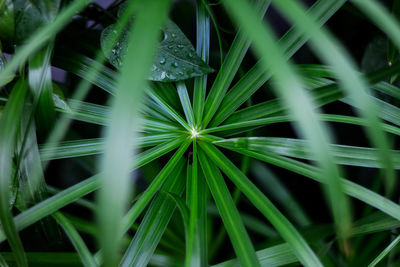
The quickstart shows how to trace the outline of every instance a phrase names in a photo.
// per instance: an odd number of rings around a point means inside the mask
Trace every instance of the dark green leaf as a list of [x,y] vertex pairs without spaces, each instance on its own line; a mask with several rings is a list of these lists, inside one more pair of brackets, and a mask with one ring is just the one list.
[[61,0],[29,0],[40,12],[42,16],[45,20],[49,22],[49,21],[53,20],[56,15],[57,15],[59,7],[60,7]]
[[41,26],[45,23],[45,20],[41,13],[39,9],[38,9],[28,0],[14,0],[15,32],[15,42],[18,44],[22,43],[36,31]]
[[[44,176],[43,167],[41,163],[40,158],[36,134],[36,127],[30,120],[32,113],[32,105],[25,105],[21,119],[19,139],[17,145],[18,149],[17,166],[16,173],[18,174],[13,177],[19,185],[16,206],[20,210],[22,211],[44,200],[48,197],[48,192]],[[48,216],[39,222],[48,242],[53,244],[61,240],[61,236],[59,230],[55,222]]]
[[27,262],[24,250],[15,225],[9,205],[11,180],[13,155],[15,147],[15,138],[18,124],[14,121],[19,121],[22,111],[27,89],[27,83],[21,79],[14,87],[9,100],[0,118],[0,200],[0,221],[5,234],[19,266],[27,266]]
[[14,20],[14,6],[12,1],[10,0],[2,0],[4,1],[0,1],[0,40],[9,42],[13,40],[15,27]]
[[[149,80],[166,82],[182,80],[207,74],[213,71],[196,53],[193,46],[175,23],[169,20],[163,29],[164,39],[160,42],[157,53],[150,71]],[[111,48],[106,46],[106,42],[111,38],[115,38],[116,32],[114,28],[116,25],[111,25],[103,30],[101,37],[101,45],[104,52],[112,50],[109,56],[109,61],[114,67],[119,68],[122,66],[127,50],[128,31],[123,31],[121,34],[121,38]]]
[[33,111],[36,117],[36,122],[37,128],[42,132],[48,132],[52,127],[56,118],[56,114],[54,108],[53,94],[51,74],[51,57],[53,49],[53,45],[51,44],[46,47],[32,56],[29,62],[29,84],[33,97],[33,104],[34,108]]

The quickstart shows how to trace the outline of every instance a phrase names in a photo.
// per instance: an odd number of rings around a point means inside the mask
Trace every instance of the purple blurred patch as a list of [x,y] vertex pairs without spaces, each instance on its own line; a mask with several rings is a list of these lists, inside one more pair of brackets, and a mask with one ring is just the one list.
[[98,0],[97,3],[103,7],[106,8],[114,1],[112,0]]
[[56,82],[62,83],[65,82],[66,78],[67,72],[63,70],[52,66],[51,68],[51,72],[52,80]]

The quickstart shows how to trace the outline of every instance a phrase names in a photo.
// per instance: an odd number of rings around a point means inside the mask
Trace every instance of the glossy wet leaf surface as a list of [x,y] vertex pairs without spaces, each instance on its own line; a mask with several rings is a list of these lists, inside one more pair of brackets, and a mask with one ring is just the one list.
[[[167,82],[183,80],[207,74],[213,71],[197,54],[193,46],[176,24],[169,20],[162,31],[164,39],[159,44],[155,58],[152,65],[148,79],[150,80]],[[101,37],[101,45],[104,52],[111,51],[109,57],[109,61],[114,67],[119,68],[122,66],[124,58],[127,52],[128,31],[123,31],[119,40],[115,43],[113,47],[106,47],[106,41],[113,37],[117,34],[114,29],[114,25],[111,25],[103,30]]]

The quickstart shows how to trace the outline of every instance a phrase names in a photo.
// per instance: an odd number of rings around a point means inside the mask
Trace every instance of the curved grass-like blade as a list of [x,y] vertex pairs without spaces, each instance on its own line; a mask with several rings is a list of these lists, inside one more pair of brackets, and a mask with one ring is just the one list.
[[[297,258],[293,252],[292,248],[288,244],[284,243],[286,244],[281,244],[257,251],[256,254],[261,266],[267,267],[282,266],[298,262]],[[238,266],[238,260],[235,259],[214,265],[211,267],[229,267]]]
[[301,263],[307,266],[322,266],[322,264],[303,238],[294,227],[286,218],[260,190],[225,156],[216,148],[212,145],[204,142],[200,142],[200,146],[207,156],[209,158],[226,174],[237,187],[263,215],[267,218],[280,234],[290,245]]
[[[235,38],[225,58],[223,63],[218,72],[216,79],[213,84],[208,95],[205,103],[204,104],[204,111],[202,124],[202,128],[206,128],[206,127],[213,117],[219,106],[225,96],[225,94],[237,72],[242,61],[250,45],[247,31],[244,29],[240,29]],[[258,11],[256,17],[259,21],[263,17],[271,1],[269,0],[258,0],[253,8]]]
[[[196,0],[196,51],[203,61],[204,61],[208,64],[209,59],[210,39],[210,17],[207,11],[207,4],[202,0]],[[194,80],[193,103],[193,111],[195,119],[195,124],[198,129],[200,125],[203,113],[205,97],[206,97],[207,75],[203,75],[202,77],[196,77]]]
[[66,234],[69,238],[72,244],[78,253],[82,262],[82,264],[86,267],[93,267],[97,266],[96,262],[86,245],[84,241],[79,234],[75,228],[71,223],[62,213],[58,212],[57,212],[53,214],[53,216],[59,225],[62,227]]
[[[354,228],[352,228],[351,236],[356,236],[363,235],[385,231],[391,230],[399,227],[400,223],[399,221],[381,213],[375,213],[371,215],[362,219],[358,222],[356,222]],[[273,266],[281,266],[293,263],[298,262],[298,261],[291,247],[287,243],[283,243],[274,246],[259,250],[256,253],[261,265],[266,267]],[[237,266],[237,259],[234,259],[214,265],[212,267],[230,267]],[[325,235],[323,235],[318,237],[318,239],[323,239]]]
[[0,253],[0,266],[6,267],[10,267],[9,266],[6,261]]
[[4,233],[7,237],[8,242],[14,254],[18,266],[28,266],[26,256],[20,239],[18,235],[17,228],[13,219],[10,207],[10,194],[12,171],[12,163],[15,147],[17,128],[18,124],[16,123],[20,120],[25,98],[27,91],[27,83],[23,80],[19,80],[15,85],[12,91],[9,99],[0,117],[0,200],[0,220]]
[[[265,74],[264,70],[259,62],[240,79],[229,91],[224,98],[210,125],[212,128],[222,123],[227,118],[259,89],[271,76],[271,74]],[[344,0],[319,0],[309,9],[309,13],[315,15],[318,19],[318,24],[323,25],[346,1]],[[308,36],[304,35],[297,31],[296,27],[292,27],[279,41],[279,45],[283,48],[287,57],[290,57],[306,43]]]
[[[363,1],[357,0],[352,0],[352,2],[360,8],[364,13],[368,15],[369,18],[374,21],[376,26],[377,26],[383,31],[387,34],[388,38],[392,40],[393,44],[400,50],[400,24],[395,16],[394,16],[388,11],[386,9],[381,3],[374,0],[367,0]],[[394,12],[398,13],[398,9],[399,5],[394,1],[398,5],[394,5]]]
[[183,192],[185,184],[182,178],[182,173],[184,166],[184,160],[181,159],[179,163],[175,167],[174,171],[169,176],[162,187],[160,192],[154,198],[136,233],[125,253],[120,263],[121,266],[147,266],[172,216],[174,212],[176,205],[175,201],[168,196],[167,193],[161,192],[165,190],[165,191],[175,195],[180,196]]
[[[238,138],[226,139],[214,142],[216,144],[222,147],[229,148],[236,148],[245,149],[261,153],[271,151],[280,155],[284,156],[310,160],[315,160],[309,148],[309,141],[298,139],[271,137],[252,137],[248,138],[242,137],[244,138]],[[336,164],[341,164],[345,165],[366,167],[375,168],[381,168],[383,167],[377,155],[376,149],[371,148],[342,145],[337,145],[332,144],[328,147],[335,159]],[[391,153],[395,169],[400,169],[400,151],[392,150]]]
[[186,151],[190,144],[192,140],[187,138],[184,142],[180,141],[181,145],[175,153],[153,181],[146,190],[140,197],[138,200],[123,218],[122,229],[123,232],[126,232],[135,221],[156,193],[161,187],[165,181],[168,176],[175,167],[179,160],[183,155]]
[[[344,193],[361,201],[381,211],[398,220],[400,220],[400,206],[388,199],[364,187],[345,179],[341,179],[340,181],[343,187]],[[251,157],[263,161],[286,169],[312,179],[321,183],[326,183],[326,178],[320,176],[317,167],[311,166],[307,164],[272,153],[260,153],[243,149],[232,149],[231,150]]]
[[[113,95],[115,92],[115,88],[116,84],[115,79],[118,73],[104,66],[99,62],[88,57],[77,53],[71,52],[65,52],[64,50],[62,55],[56,54],[54,58],[54,65],[69,72],[73,73],[78,76],[97,86],[102,89],[108,93]],[[95,69],[97,70],[95,75],[89,75],[90,71]]]
[[191,132],[191,128],[188,124],[175,109],[168,104],[161,96],[158,95],[160,94],[153,89],[148,89],[146,92],[156,103],[160,105],[161,108],[165,111],[171,116],[180,124],[186,129]]
[[[180,140],[180,146],[179,148],[164,167],[154,179],[144,192],[142,193],[140,197],[124,216],[121,224],[120,235],[121,235],[129,230],[136,220],[153,198],[154,196],[160,189],[181,158],[190,144],[192,140],[187,138],[182,144],[182,140]],[[97,253],[97,257],[102,257],[102,250]]]
[[[93,139],[82,139],[76,140],[66,141],[59,143],[57,147],[47,147],[40,150],[40,156],[41,160],[46,161],[57,159],[61,159],[94,155],[96,155],[104,152],[104,148],[105,142],[104,138],[95,138]],[[137,147],[144,148],[157,145],[179,138],[180,136],[171,132],[166,134],[162,134],[148,135],[140,136],[136,138],[136,143]]]
[[391,251],[400,241],[400,236],[397,236],[380,254],[367,266],[369,267],[373,267],[377,265],[384,257],[388,255]]
[[[34,113],[29,99],[24,106],[23,113],[20,119],[18,147],[18,156],[16,161],[15,172],[13,178],[13,182],[19,184],[17,199],[15,207],[21,211],[25,210],[30,207],[44,200],[49,196],[47,188],[42,164],[41,164],[35,125],[32,121]],[[55,244],[61,240],[60,232],[55,222],[52,218],[44,218],[40,223],[46,239],[50,244]]]
[[[58,111],[66,114],[71,118],[75,120],[82,121],[88,123],[106,126],[110,125],[110,109],[104,106],[91,103],[73,100],[67,101],[74,107],[71,109],[58,109]],[[155,107],[143,106],[141,112],[142,114],[146,114],[146,117],[140,119],[140,131],[147,131],[166,132],[170,131],[177,132],[182,132],[183,129],[175,121],[171,121],[165,118],[170,115],[161,108]],[[151,115],[153,114],[156,115],[157,117]],[[152,114],[147,114],[151,112]]]
[[[274,99],[239,110],[233,113],[228,119],[224,121],[224,124],[229,124],[235,122],[243,121],[261,118],[265,116],[272,115],[276,115],[284,110],[283,107],[281,107],[276,99]],[[315,101],[317,101],[317,104],[327,102],[333,101],[340,99],[344,96],[343,95],[338,88],[337,84],[329,84],[312,90],[314,96]],[[394,63],[391,67],[387,67],[373,73],[368,74],[366,78],[370,84],[378,83],[382,80],[393,75],[396,75],[400,70],[400,63]],[[321,70],[320,68],[317,72],[313,72],[313,75],[318,75]],[[299,71],[303,74],[305,70],[300,67]],[[330,68],[330,75],[326,77],[333,77],[332,73]],[[324,72],[326,73],[328,69],[324,68]],[[331,94],[332,99],[329,101],[329,100]],[[328,97],[325,101],[325,96]],[[324,81],[331,83],[331,81]],[[391,94],[395,94],[392,91]]]
[[[132,150],[134,143],[131,135],[136,136],[138,128],[139,108],[144,95],[144,90],[147,86],[146,80],[155,54],[159,28],[162,27],[167,17],[170,1],[158,0],[154,1],[140,1],[138,4],[140,8],[136,18],[131,28],[128,39],[128,49],[125,59],[125,63],[120,70],[120,75],[117,80],[115,95],[112,101],[110,113],[110,124],[105,133],[106,140],[105,151],[100,163],[101,170],[100,179],[101,187],[97,195],[99,207],[97,213],[99,224],[99,234],[98,239],[101,246],[104,266],[114,266],[117,262],[120,243],[122,237],[121,232],[122,219],[129,197],[132,185],[130,181],[130,169],[134,158],[132,154],[136,151]],[[134,1],[129,5],[136,5]]]
[[289,19],[297,26],[299,30],[310,36],[310,44],[319,57],[330,64],[334,70],[337,77],[341,82],[342,87],[348,95],[358,106],[363,117],[367,120],[368,124],[367,132],[372,142],[378,149],[379,157],[386,170],[386,179],[385,181],[387,193],[391,193],[395,185],[395,180],[391,157],[389,151],[389,145],[385,135],[380,121],[378,118],[378,109],[375,103],[371,100],[368,83],[355,71],[356,64],[352,61],[350,56],[336,39],[327,31],[322,30],[316,22],[314,18],[305,12],[304,8],[296,1],[273,1],[275,6]]
[[351,228],[351,215],[350,206],[347,198],[343,192],[339,181],[340,171],[338,167],[334,163],[332,156],[328,150],[328,144],[332,141],[331,133],[324,123],[320,122],[320,116],[318,111],[316,111],[314,103],[308,93],[303,87],[298,76],[294,70],[292,64],[287,62],[283,52],[275,41],[272,31],[267,24],[261,24],[255,17],[256,14],[246,2],[242,0],[225,0],[226,9],[230,12],[237,22],[241,24],[253,40],[255,50],[261,58],[261,62],[265,71],[273,71],[273,76],[276,81],[275,88],[275,93],[279,95],[288,111],[290,115],[298,122],[295,126],[298,133],[310,141],[312,151],[318,160],[317,162],[321,169],[321,175],[328,177],[327,182],[327,196],[329,200],[335,222],[338,230],[338,234],[341,238],[345,239]]
[[[100,187],[99,180],[99,175],[95,175],[79,183],[64,190],[21,213],[14,218],[15,224],[18,231],[22,230],[49,215],[64,207],[82,197],[96,190]],[[131,171],[143,166],[152,161],[171,151],[183,143],[183,139],[178,139],[171,142],[167,142],[147,151],[137,155],[137,159]],[[0,243],[6,240],[5,232],[0,228]],[[125,224],[125,230],[130,228],[129,219]],[[183,155],[184,151],[179,154],[179,158]],[[188,143],[186,147],[187,149]]]
[[207,234],[206,219],[207,213],[206,209],[207,199],[207,190],[204,179],[200,172],[198,165],[198,148],[197,142],[193,142],[193,149],[192,160],[188,162],[187,171],[187,183],[186,192],[187,204],[190,209],[190,213],[188,229],[188,234],[185,258],[185,266],[189,267],[204,266],[208,264],[206,234]]
[[202,150],[198,150],[199,161],[201,166],[209,188],[219,211],[222,220],[225,226],[225,228],[231,240],[232,245],[239,260],[242,266],[260,266],[255,253],[253,246],[241,219],[239,212],[236,207],[220,172],[214,164],[209,161]]
[[40,132],[46,132],[50,130],[55,120],[56,116],[54,109],[53,92],[51,76],[51,57],[54,44],[51,43],[45,48],[33,55],[29,60],[29,86],[33,95],[34,100],[33,103],[34,108],[33,110],[37,118],[36,125]]
[[0,73],[0,85],[7,81],[6,79],[20,66],[27,61],[27,60],[33,53],[39,49],[59,31],[75,16],[78,11],[82,10],[85,6],[91,2],[90,0],[76,0],[65,9],[61,11],[59,15],[55,18],[53,22],[44,26],[26,42],[26,45],[23,45]]
[[177,89],[178,93],[184,112],[186,119],[187,122],[192,129],[193,129],[195,124],[194,119],[194,115],[193,111],[188,92],[186,86],[184,82],[178,82],[177,85]]
[[[286,116],[275,116],[268,118],[248,121],[230,124],[204,130],[199,134],[203,134],[215,132],[223,132],[229,130],[230,135],[243,132],[244,131],[248,131],[249,128],[245,127],[258,127],[276,123],[290,122],[293,121],[293,118]],[[368,123],[363,119],[358,117],[339,115],[323,114],[320,119],[329,122],[333,122],[350,124],[364,126]],[[387,132],[396,135],[400,135],[400,129],[399,127],[387,124],[383,124],[383,129]]]

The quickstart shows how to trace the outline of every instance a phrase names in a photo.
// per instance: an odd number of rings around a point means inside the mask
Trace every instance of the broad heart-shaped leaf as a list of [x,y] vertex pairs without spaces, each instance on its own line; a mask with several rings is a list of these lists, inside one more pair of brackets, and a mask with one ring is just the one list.
[[[168,20],[163,30],[163,40],[160,42],[148,79],[155,81],[169,82],[183,80],[198,76],[201,76],[213,72],[213,69],[210,67],[197,55],[195,50],[191,43],[175,23],[170,20]],[[103,30],[101,37],[101,46],[109,61],[114,67],[119,68],[123,63],[127,48],[128,33],[127,31],[123,31],[119,40],[111,47],[107,47],[108,40],[114,38],[117,33],[114,28],[114,24],[113,24]],[[110,54],[106,53],[111,50]]]

